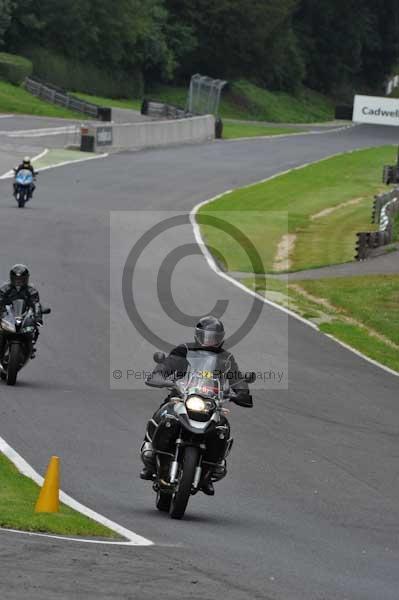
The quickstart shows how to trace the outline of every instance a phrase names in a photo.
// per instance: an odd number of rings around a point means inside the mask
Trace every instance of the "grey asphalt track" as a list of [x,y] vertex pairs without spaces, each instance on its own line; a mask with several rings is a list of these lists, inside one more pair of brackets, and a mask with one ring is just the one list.
[[[28,261],[43,298],[54,310],[41,337],[38,358],[23,373],[15,390],[0,386],[0,434],[38,470],[43,471],[52,453],[61,456],[63,489],[80,501],[155,542],[150,548],[116,548],[49,541],[0,532],[0,598],[6,600],[104,599],[191,598],[212,600],[224,595],[232,599],[315,600],[398,600],[399,583],[399,472],[398,467],[399,379],[364,361],[306,325],[266,305],[255,329],[233,352],[244,365],[279,364],[289,357],[288,389],[255,390],[255,409],[231,409],[235,440],[228,477],[218,484],[215,498],[194,497],[184,522],[172,521],[155,510],[150,485],[140,481],[138,449],[147,420],[160,401],[158,392],[110,390],[110,355],[125,363],[150,368],[152,348],[132,328],[126,329],[126,316],[117,307],[111,311],[111,327],[119,333],[121,347],[109,351],[109,210],[190,210],[196,203],[227,190],[340,151],[398,141],[397,129],[358,127],[340,133],[228,144],[215,144],[115,155],[107,159],[42,173],[35,201],[22,212],[8,198],[9,181],[0,182],[0,269],[3,274],[14,261]],[[214,297],[227,298],[242,316],[251,304],[251,297],[212,273],[203,259],[195,257],[195,273],[184,260],[178,267],[174,295],[194,315],[207,311]],[[192,333],[157,314],[157,300],[152,293],[157,272],[145,256],[138,292],[153,328],[177,342]],[[141,212],[132,225],[132,242],[140,236]],[[118,252],[114,252],[111,273],[118,268]],[[228,312],[227,325],[233,327],[235,318]],[[163,247],[153,252],[153,260],[165,251]]]
[[[84,117],[82,114],[82,121],[43,117],[12,115],[10,117],[4,118],[0,118],[0,175],[16,166],[23,156],[28,155],[33,157],[39,154],[46,148],[63,148],[68,145],[78,145],[78,136],[71,131],[67,131],[66,127],[70,129],[79,127],[84,121]],[[32,136],[33,132],[40,133],[40,130],[47,130],[50,129],[54,131],[59,130],[58,135]]]
[[[364,261],[355,261],[347,263],[312,269],[285,274],[267,274],[268,278],[292,281],[304,279],[311,279],[360,276],[365,275],[399,274],[399,245],[393,245],[391,250],[386,254],[382,254],[379,256],[371,257]],[[239,280],[248,277],[248,273],[244,272],[232,272],[228,274],[234,278]],[[257,277],[264,277],[264,275],[254,275]]]

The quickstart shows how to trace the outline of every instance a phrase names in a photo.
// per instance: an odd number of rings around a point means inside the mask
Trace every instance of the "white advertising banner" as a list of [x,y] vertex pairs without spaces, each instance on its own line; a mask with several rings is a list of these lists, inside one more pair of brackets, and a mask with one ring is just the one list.
[[356,94],[354,102],[353,122],[392,126],[399,126],[399,98],[392,98],[357,95]]

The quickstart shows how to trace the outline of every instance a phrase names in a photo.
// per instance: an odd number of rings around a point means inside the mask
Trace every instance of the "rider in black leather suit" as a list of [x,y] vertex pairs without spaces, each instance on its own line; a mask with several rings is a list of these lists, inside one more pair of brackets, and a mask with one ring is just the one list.
[[[15,300],[22,299],[26,302],[27,306],[33,309],[35,316],[36,322],[39,326],[43,324],[42,310],[39,293],[35,288],[29,285],[30,272],[26,265],[18,264],[12,267],[10,271],[10,282],[5,284],[0,287],[0,315],[4,310],[5,306],[12,304]],[[0,358],[3,354],[4,348],[4,338],[0,330]],[[35,345],[39,335],[37,330],[32,343]],[[32,355],[34,359],[36,350],[33,347]]]

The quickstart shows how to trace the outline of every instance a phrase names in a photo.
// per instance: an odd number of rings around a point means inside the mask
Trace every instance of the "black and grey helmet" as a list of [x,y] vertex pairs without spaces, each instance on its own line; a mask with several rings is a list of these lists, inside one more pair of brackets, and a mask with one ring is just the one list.
[[195,341],[200,345],[204,347],[220,347],[223,343],[225,336],[225,332],[223,324],[220,320],[212,316],[208,316],[201,319],[196,326],[195,331]]
[[18,290],[27,286],[28,287],[30,274],[29,269],[25,265],[21,264],[16,264],[11,268],[10,273],[10,284]]

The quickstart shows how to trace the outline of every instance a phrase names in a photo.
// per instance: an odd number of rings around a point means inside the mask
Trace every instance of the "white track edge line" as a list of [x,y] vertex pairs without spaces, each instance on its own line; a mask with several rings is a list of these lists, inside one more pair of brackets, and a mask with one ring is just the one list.
[[[31,159],[33,163],[34,162],[37,161],[44,157],[49,151],[49,149],[46,149]],[[4,179],[8,179],[13,177],[14,175],[14,170],[11,170],[4,174],[5,175],[0,176],[0,180]]]
[[[109,541],[73,538],[73,541],[78,541],[84,543],[94,543],[130,546],[148,546],[153,545],[153,542],[141,536],[103,516],[77,501],[67,494],[61,491],[60,494],[60,500],[66,505],[93,520],[103,525],[128,540],[127,542]],[[44,478],[15,450],[0,436],[0,450],[17,468],[19,472],[35,482],[40,488],[43,484]],[[72,541],[72,538],[58,536],[54,536],[50,534],[41,534],[42,536]],[[26,532],[25,533],[30,534],[33,532]]]
[[105,154],[100,154],[95,156],[91,156],[83,158],[66,161],[57,164],[51,165],[44,167],[38,169],[38,172],[42,172],[44,171],[53,169],[74,164],[86,162],[100,159],[107,158],[109,157],[109,153],[103,153]]
[[[37,169],[37,172],[41,172],[73,164],[81,163],[85,162],[109,157],[109,153],[100,154],[95,156],[91,156],[83,158],[66,161],[60,163],[47,166]],[[0,177],[0,180],[13,178],[14,174],[14,171],[10,171]],[[46,155],[50,150],[48,149],[36,157],[33,158],[32,161],[36,161]]]
[[[343,342],[331,334],[326,334],[320,330],[317,325],[289,309],[270,300],[250,289],[240,282],[225,273],[221,271],[207,247],[201,235],[199,223],[197,223],[196,216],[201,208],[231,193],[236,190],[228,190],[198,204],[190,211],[190,220],[193,230],[195,239],[210,268],[218,275],[242,290],[265,303],[283,312],[308,326],[326,336],[359,357],[379,368],[395,376],[399,377],[399,372],[395,371],[364,354]],[[269,181],[287,174],[294,171],[303,169],[308,166],[320,163],[335,157],[356,152],[362,150],[366,150],[375,147],[371,147],[359,148],[344,152],[334,154],[312,162],[301,165],[273,175],[269,177],[242,187],[236,189],[246,189]],[[249,272],[248,276],[250,279],[251,275]]]

